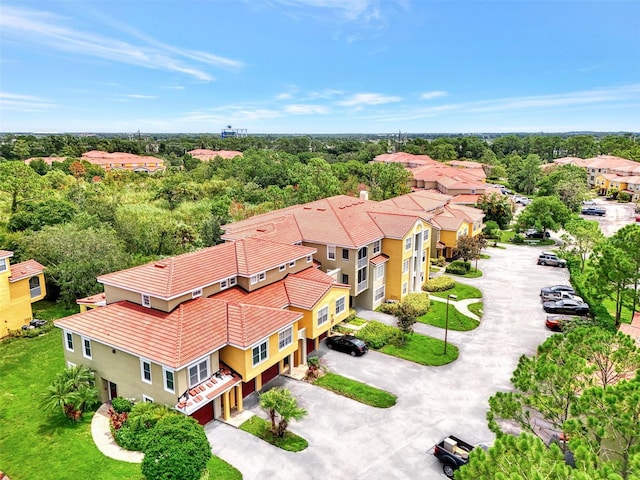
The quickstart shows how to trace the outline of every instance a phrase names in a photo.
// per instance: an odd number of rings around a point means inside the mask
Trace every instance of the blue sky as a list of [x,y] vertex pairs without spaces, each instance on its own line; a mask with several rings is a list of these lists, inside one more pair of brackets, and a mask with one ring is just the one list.
[[640,131],[640,1],[605,1],[305,0],[157,0],[1,1],[0,6],[0,131],[69,132],[177,132],[218,133],[227,125],[247,129],[249,133],[296,133],[487,132]]

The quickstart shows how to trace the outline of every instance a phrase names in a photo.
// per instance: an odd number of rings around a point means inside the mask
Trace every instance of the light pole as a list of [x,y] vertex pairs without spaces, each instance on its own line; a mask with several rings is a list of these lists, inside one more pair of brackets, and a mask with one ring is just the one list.
[[449,294],[447,297],[446,311],[445,328],[444,349],[444,353],[446,356],[447,348],[448,325],[449,319],[449,300],[452,299],[454,300],[457,299],[457,295]]

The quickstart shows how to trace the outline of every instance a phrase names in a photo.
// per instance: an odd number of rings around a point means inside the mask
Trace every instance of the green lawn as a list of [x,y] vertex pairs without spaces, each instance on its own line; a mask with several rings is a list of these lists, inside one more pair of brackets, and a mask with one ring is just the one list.
[[441,292],[429,292],[429,296],[436,296],[442,298],[446,298],[450,295],[456,295],[458,300],[473,298],[482,298],[482,294],[480,290],[475,287],[469,285],[456,282],[455,288]]
[[482,317],[483,313],[483,303],[481,302],[477,302],[468,305],[468,309],[473,313],[479,317]]
[[501,229],[500,234],[499,242],[504,243],[509,243],[515,234],[516,233],[512,230],[502,230]]
[[355,380],[350,379],[334,373],[328,372],[322,376],[315,380],[313,384],[368,405],[379,408],[387,408],[396,404],[397,397],[390,393]]
[[[417,321],[442,328],[445,328],[447,304],[443,302],[432,302],[427,313],[417,318]],[[461,313],[450,303],[448,313],[449,317],[448,328],[451,330],[462,331],[466,331],[474,329],[479,325],[479,321],[466,316]]]
[[444,351],[444,342],[438,339],[413,333],[407,337],[407,341],[404,346],[398,347],[391,345],[386,345],[379,350],[383,353],[405,359],[420,364],[430,366],[441,366],[455,361],[458,357],[458,350],[456,346],[450,343],[447,344],[447,352],[445,356]]
[[[611,316],[611,317],[615,319],[616,304],[614,300],[608,297],[606,297],[602,300],[602,304],[607,310]],[[632,313],[630,308],[624,305],[623,304],[621,312],[621,323],[630,323],[632,318]]]
[[253,416],[242,424],[240,427],[241,430],[248,432],[261,439],[284,450],[295,452],[302,451],[308,447],[308,442],[303,438],[291,432],[286,432],[284,437],[280,438],[275,436],[271,433],[271,425],[269,421],[257,416]]
[[52,381],[57,373],[64,369],[64,363],[61,334],[57,328],[41,336],[0,343],[0,442],[0,467],[14,480],[85,479],[141,480],[140,465],[116,461],[104,456],[96,447],[92,439],[90,427],[92,412],[87,413],[82,421],[76,424],[69,424],[62,414],[47,414],[39,408],[38,394]]
[[203,478],[203,480],[242,480],[242,475],[240,471],[227,462],[220,458],[213,455],[207,464],[208,476]]

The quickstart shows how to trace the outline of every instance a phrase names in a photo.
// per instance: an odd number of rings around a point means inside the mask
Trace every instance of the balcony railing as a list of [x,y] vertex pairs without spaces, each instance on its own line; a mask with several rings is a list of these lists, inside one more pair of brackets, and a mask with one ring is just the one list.
[[36,286],[38,287],[30,288],[30,297],[33,298],[40,296],[42,293],[41,286]]
[[358,269],[363,268],[367,265],[368,261],[368,258],[366,257],[364,258],[359,258],[357,263],[357,267]]
[[365,280],[363,281],[358,283],[357,286],[357,294],[361,293],[363,291],[367,288],[367,280]]

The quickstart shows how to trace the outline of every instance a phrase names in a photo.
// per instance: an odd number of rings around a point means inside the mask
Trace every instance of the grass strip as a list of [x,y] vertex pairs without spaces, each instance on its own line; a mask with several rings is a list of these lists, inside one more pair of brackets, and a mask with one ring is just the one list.
[[286,451],[297,452],[304,450],[308,447],[308,442],[303,438],[291,432],[286,432],[283,437],[278,437],[272,434],[271,429],[271,423],[263,418],[257,416],[253,416],[241,425],[240,429],[249,433],[265,441]]
[[397,397],[388,392],[355,380],[334,373],[328,372],[321,376],[312,383],[338,394],[355,400],[364,404],[379,408],[388,408],[396,404]]

